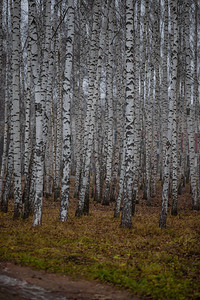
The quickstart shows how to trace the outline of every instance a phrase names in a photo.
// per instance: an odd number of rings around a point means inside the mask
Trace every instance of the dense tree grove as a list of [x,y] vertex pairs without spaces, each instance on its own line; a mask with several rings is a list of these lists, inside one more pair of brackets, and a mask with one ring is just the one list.
[[14,218],[33,216],[33,226],[41,225],[42,215],[43,197],[54,195],[54,201],[60,201],[60,221],[66,221],[68,216],[70,179],[75,175],[75,186],[74,197],[79,198],[76,213],[78,217],[89,213],[89,198],[108,206],[111,201],[115,201],[114,217],[119,217],[121,208],[121,226],[131,228],[140,187],[147,205],[151,205],[151,199],[156,195],[156,182],[161,179],[163,191],[160,205],[161,209],[159,227],[166,228],[169,194],[172,198],[171,214],[178,215],[177,195],[181,193],[183,185],[190,183],[194,210],[200,210],[200,67],[200,0],[194,0],[60,0],[5,0],[0,2],[0,109],[4,127],[1,139],[1,161],[0,188],[1,210],[7,212],[9,199],[14,199]]

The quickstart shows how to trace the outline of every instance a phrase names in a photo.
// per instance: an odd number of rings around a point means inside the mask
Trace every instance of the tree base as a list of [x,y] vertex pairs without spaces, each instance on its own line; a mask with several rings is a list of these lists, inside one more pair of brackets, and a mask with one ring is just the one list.
[[52,194],[47,192],[44,192],[44,197],[46,198],[50,198]]
[[76,217],[79,217],[83,216],[83,209],[79,207],[77,207],[75,214]]
[[57,202],[60,197],[60,189],[59,188],[55,188],[54,195],[54,202]]
[[8,205],[2,204],[1,203],[0,209],[1,207],[1,212],[6,213],[8,212]]
[[162,229],[166,229],[166,217],[162,217],[161,215],[159,223],[159,227]]
[[131,223],[127,222],[123,222],[123,224],[121,221],[120,227],[122,228],[126,228],[131,229],[132,227],[132,221]]
[[104,206],[109,206],[111,204],[107,201],[103,201],[102,204]]
[[192,209],[196,211],[200,211],[200,205],[193,205],[193,208]]
[[172,209],[171,214],[173,216],[177,216],[178,214],[177,209]]
[[22,213],[22,206],[19,204],[18,204],[14,206],[14,214],[13,219],[16,220],[14,219],[19,219],[21,217]]

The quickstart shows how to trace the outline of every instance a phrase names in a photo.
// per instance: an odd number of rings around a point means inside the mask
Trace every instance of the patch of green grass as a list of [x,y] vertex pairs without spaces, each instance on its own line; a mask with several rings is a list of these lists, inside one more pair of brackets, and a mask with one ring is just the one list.
[[199,299],[200,295],[200,242],[200,213],[191,211],[176,218],[168,216],[168,227],[165,231],[158,228],[158,210],[151,208],[151,213],[145,208],[139,207],[133,220],[133,228],[129,230],[120,227],[120,219],[113,219],[113,211],[110,209],[102,211],[91,205],[91,215],[80,218],[74,218],[75,207],[70,209],[68,222],[62,223],[58,222],[59,202],[51,209],[46,201],[43,216],[43,226],[36,228],[32,228],[32,220],[13,220],[11,211],[6,214],[0,213],[0,226],[1,231],[0,240],[0,259],[35,268],[63,274],[69,274],[73,277],[84,277],[90,279],[97,279],[102,282],[108,282],[122,287],[140,295],[149,295],[158,299]]

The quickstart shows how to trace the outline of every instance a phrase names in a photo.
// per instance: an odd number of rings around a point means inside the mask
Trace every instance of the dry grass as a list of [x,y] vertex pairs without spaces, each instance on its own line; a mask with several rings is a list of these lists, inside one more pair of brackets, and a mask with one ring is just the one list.
[[13,204],[9,204],[9,213],[0,213],[0,226],[1,230],[0,241],[0,251],[1,259],[13,261],[18,264],[31,266],[38,269],[44,269],[51,272],[64,273],[77,277],[91,278],[121,286],[141,295],[150,295],[158,299],[200,299],[200,212],[191,211],[191,196],[186,188],[183,196],[179,196],[179,213],[177,217],[168,216],[167,222],[168,226],[166,230],[159,229],[158,225],[160,209],[160,192],[152,201],[152,207],[147,207],[145,201],[141,199],[136,208],[136,212],[133,218],[133,229],[120,229],[120,220],[113,218],[113,204],[109,207],[104,207],[91,201],[89,216],[78,218],[74,217],[77,200],[71,197],[68,222],[62,223],[58,222],[59,208],[59,203],[55,203],[52,199],[44,200],[43,217],[43,225],[38,228],[32,228],[32,220],[13,220]]

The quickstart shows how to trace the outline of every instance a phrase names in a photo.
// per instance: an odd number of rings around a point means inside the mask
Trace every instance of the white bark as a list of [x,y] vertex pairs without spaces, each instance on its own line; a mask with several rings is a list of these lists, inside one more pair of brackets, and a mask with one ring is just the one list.
[[185,0],[185,7],[186,11],[185,16],[185,51],[186,66],[185,74],[186,72],[185,83],[185,95],[187,103],[187,111],[186,109],[187,117],[187,130],[189,146],[189,157],[190,175],[192,195],[193,207],[193,209],[197,209],[198,198],[197,181],[197,168],[195,165],[195,104],[193,103],[191,98],[192,94],[191,88],[192,84],[191,75],[192,77],[191,70],[191,60],[190,33],[190,2],[187,0]]
[[62,84],[61,67],[61,63],[60,59],[61,53],[60,54],[61,43],[58,39],[58,36],[56,36],[56,65],[57,85],[57,106],[55,123],[56,127],[56,132],[55,139],[56,137],[55,144],[56,148],[55,165],[55,172],[54,193],[54,201],[58,201],[56,200],[60,197],[61,171],[62,150],[62,108],[61,110],[62,102]]
[[68,3],[68,26],[67,37],[66,54],[65,69],[63,89],[64,89],[63,100],[62,120],[63,124],[63,170],[61,190],[61,196],[60,219],[62,221],[67,221],[68,208],[69,198],[70,168],[71,148],[70,139],[71,135],[70,128],[70,114],[71,100],[70,96],[71,86],[70,82],[72,70],[72,65],[74,33],[74,1],[70,0]]
[[133,59],[133,45],[134,47],[133,38],[133,26],[134,22],[133,13],[134,12],[133,5],[133,0],[126,0],[126,95],[125,126],[126,147],[125,158],[125,176],[124,180],[123,201],[121,224],[122,227],[128,227],[128,228],[132,227],[132,195],[133,173],[133,159],[134,159],[133,155],[134,143],[133,137],[134,127],[133,129],[134,121],[134,85],[133,78],[134,80],[133,67],[134,62]]
[[13,38],[12,61],[12,99],[11,122],[11,133],[13,137],[13,154],[14,160],[13,158],[14,166],[14,217],[17,218],[21,216],[22,212],[22,205],[21,182],[21,149],[20,126],[20,80],[19,82],[20,75],[19,71],[20,59],[21,55],[20,54],[20,32],[21,10],[21,1],[19,0],[14,1],[13,14]]
[[94,129],[95,111],[97,99],[98,94],[97,89],[94,88],[94,84],[96,84],[97,56],[97,48],[99,37],[100,26],[99,22],[100,0],[97,0],[94,4],[93,16],[94,16],[93,20],[93,24],[91,40],[90,51],[89,74],[88,98],[87,105],[87,113],[85,121],[84,131],[86,143],[84,151],[83,160],[83,169],[82,176],[81,187],[78,205],[76,212],[76,216],[81,216],[84,212],[84,206],[86,193],[88,188],[89,180],[90,165],[92,153],[93,145]]
[[110,5],[108,19],[109,17],[108,36],[108,48],[107,69],[107,83],[106,87],[107,91],[106,93],[107,101],[107,111],[108,109],[107,116],[107,147],[106,168],[106,176],[105,180],[104,197],[102,204],[105,205],[109,205],[110,199],[110,188],[111,182],[112,168],[113,146],[113,75],[114,71],[113,66],[113,38],[114,26],[113,22],[114,22],[113,18],[114,8],[114,1],[110,0]]
[[123,195],[123,190],[125,174],[125,158],[126,148],[126,144],[125,133],[124,136],[123,147],[122,154],[120,176],[119,186],[118,191],[118,193],[115,206],[114,217],[118,218],[120,215],[121,200]]
[[[5,78],[6,76],[5,83],[5,90],[4,111],[4,134],[3,149],[2,162],[0,176],[0,199],[2,207],[2,211],[3,210],[7,211],[7,204],[9,203],[3,203],[3,183],[4,177],[6,173],[7,162],[7,158],[8,154],[7,151],[8,131],[8,87],[8,75],[9,55],[9,50],[8,23],[8,2],[7,0],[6,13],[6,63]],[[1,67],[3,64],[3,54],[2,56],[3,50],[3,37],[2,35],[1,38],[1,42],[2,42],[0,46],[1,48],[0,57]],[[0,17],[1,15],[0,22],[0,36],[3,32],[3,30],[1,34],[2,27],[2,15],[3,1],[0,5]],[[3,83],[3,67],[1,71],[0,69],[1,74],[0,79]],[[0,87],[1,91],[1,95],[2,95],[3,89],[2,83]]]
[[33,78],[35,97],[35,120],[36,124],[35,137],[35,150],[33,172],[35,172],[35,182],[33,182],[35,194],[34,195],[34,209],[33,222],[33,226],[41,225],[42,217],[43,186],[44,163],[43,150],[44,152],[43,143],[43,111],[44,107],[43,100],[45,100],[41,98],[41,87],[39,70],[38,51],[38,38],[36,26],[36,4],[34,0],[29,0],[29,16],[30,20],[29,21],[30,27],[29,29],[30,47],[32,62],[32,68]]
[[137,18],[135,28],[135,65],[134,63],[135,69],[135,81],[134,79],[135,87],[135,94],[134,109],[135,113],[134,126],[135,130],[134,131],[134,168],[133,173],[134,171],[133,193],[134,193],[133,198],[133,213],[134,211],[135,203],[138,202],[138,185],[140,169],[140,153],[141,131],[141,121],[140,116],[141,118],[140,109],[140,91],[139,87],[140,79],[140,35],[141,5],[141,1],[138,1],[136,6],[135,9],[137,8]]
[[78,198],[80,187],[81,176],[83,159],[83,143],[84,145],[83,137],[84,131],[83,133],[84,127],[84,101],[83,82],[85,70],[85,65],[87,61],[85,58],[85,53],[88,42],[86,31],[86,19],[82,0],[81,2],[80,0],[78,13],[79,21],[78,29],[81,35],[76,39],[78,39],[77,46],[78,56],[77,67],[79,74],[79,78],[78,76],[79,81],[78,92],[76,100],[77,102],[75,111],[76,137],[76,144],[75,148],[76,152],[76,171],[75,178],[76,176],[75,186],[74,197]]
[[[167,142],[165,146],[166,152],[164,170],[164,179],[162,197],[162,204],[160,218],[159,226],[162,228],[166,228],[167,211],[168,205],[168,192],[169,188],[170,170],[171,157],[172,147],[172,141],[173,127],[173,123],[176,122],[176,114],[177,92],[176,94],[177,88],[177,76],[178,54],[178,33],[177,10],[177,5],[174,1],[170,1],[171,23],[173,30],[173,39],[171,49],[172,53],[171,60],[171,76],[170,89],[169,102],[168,125],[168,129]],[[176,158],[177,157],[173,156],[174,162],[172,163],[176,163]],[[176,165],[173,167],[176,168]]]

